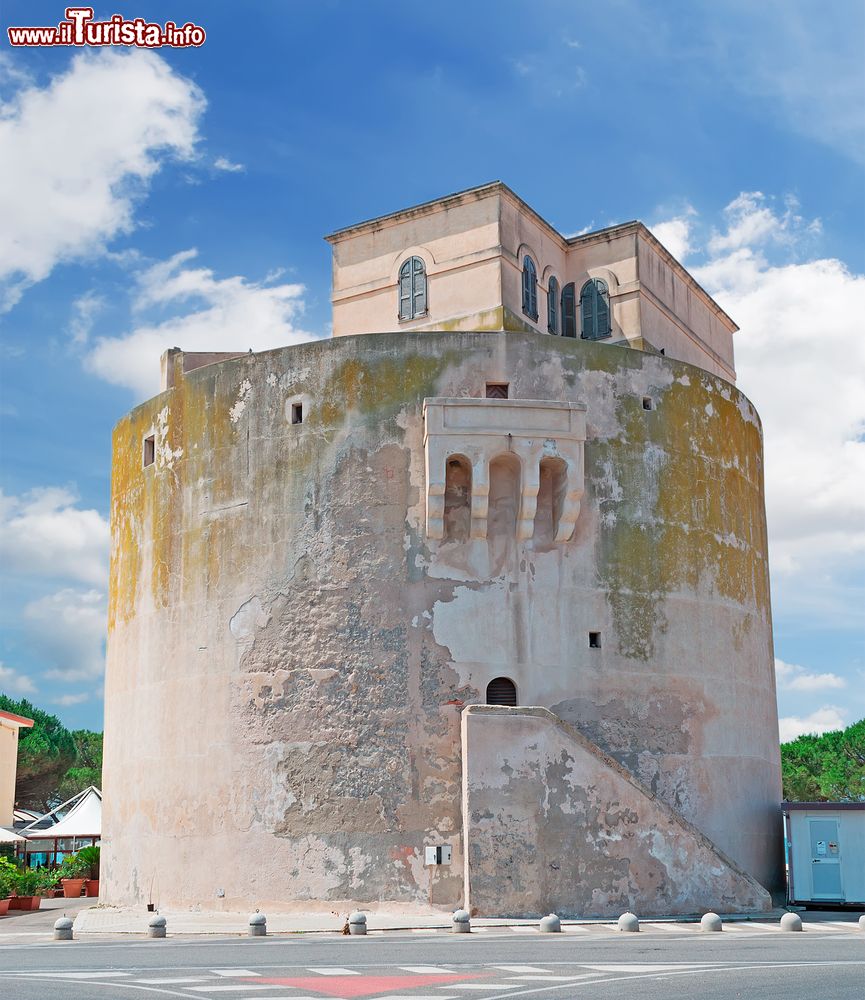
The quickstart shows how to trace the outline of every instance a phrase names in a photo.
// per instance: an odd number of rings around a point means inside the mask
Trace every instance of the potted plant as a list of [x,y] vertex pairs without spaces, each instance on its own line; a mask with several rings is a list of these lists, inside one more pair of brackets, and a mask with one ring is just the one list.
[[40,872],[34,869],[24,868],[17,871],[14,878],[14,886],[16,895],[10,899],[10,909],[35,910],[39,908],[41,904],[40,888],[41,880]]
[[64,859],[60,868],[60,881],[63,888],[63,894],[65,898],[79,898],[82,894],[83,889],[90,871],[90,862],[86,860],[80,861],[77,854]]
[[17,871],[17,867],[5,858],[0,857],[0,915],[4,915],[8,913],[10,898],[14,888]]
[[89,864],[88,879],[86,887],[86,895],[89,897],[98,897],[99,891],[100,847],[95,845],[83,848],[79,851],[76,857],[81,861],[85,861]]
[[44,898],[54,898],[57,893],[62,894],[62,890],[58,890],[60,876],[59,871],[44,867],[39,870],[39,879],[38,894]]

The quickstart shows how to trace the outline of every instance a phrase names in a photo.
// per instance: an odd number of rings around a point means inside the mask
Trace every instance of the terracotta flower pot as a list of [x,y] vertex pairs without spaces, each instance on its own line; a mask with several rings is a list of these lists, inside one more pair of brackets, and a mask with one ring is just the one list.
[[9,909],[15,909],[28,911],[39,909],[41,904],[41,896],[16,896],[9,899]]
[[86,897],[98,897],[99,893],[99,879],[88,879],[86,887]]
[[8,898],[4,899],[0,899],[0,916],[7,914],[9,909],[10,900]]
[[61,884],[63,888],[63,894],[64,898],[79,898],[82,894],[83,888],[87,880],[82,878],[77,879],[62,879]]

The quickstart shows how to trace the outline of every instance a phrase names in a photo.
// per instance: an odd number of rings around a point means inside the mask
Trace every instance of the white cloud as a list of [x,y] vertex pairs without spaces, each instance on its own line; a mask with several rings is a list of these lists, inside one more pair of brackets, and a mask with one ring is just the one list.
[[81,345],[87,342],[94,323],[97,317],[104,309],[106,304],[104,299],[92,291],[84,294],[73,301],[72,306],[72,315],[69,325],[69,333],[74,344]]
[[30,644],[38,655],[52,665],[45,673],[46,677],[70,682],[89,681],[101,677],[104,671],[104,648],[106,633],[106,597],[102,591],[66,588],[29,603],[24,610]]
[[88,369],[110,382],[130,388],[141,398],[155,394],[159,385],[159,356],[166,349],[177,345],[187,351],[257,351],[294,344],[311,339],[312,335],[295,326],[296,317],[303,311],[302,284],[274,284],[278,274],[260,282],[251,282],[240,276],[218,279],[210,269],[186,266],[198,255],[196,250],[186,250],[139,273],[135,308],[140,313],[149,310],[186,307],[187,311],[160,320],[144,321],[129,333],[118,337],[98,339],[84,363]]
[[108,241],[134,227],[134,207],[166,158],[191,159],[197,139],[197,124],[206,103],[198,86],[174,72],[167,62],[154,53],[139,50],[123,52],[108,49],[75,55],[67,71],[53,78],[46,87],[23,85],[0,118],[0,277],[0,306],[12,307],[27,286],[45,278],[57,264],[103,252]]
[[37,689],[30,678],[9,667],[0,662],[0,692],[9,695],[24,695],[34,693]]
[[788,691],[808,692],[831,689],[838,689],[846,687],[845,679],[834,673],[814,673],[801,666],[787,663],[776,657],[775,662],[775,670],[778,687]]
[[691,233],[691,220],[689,216],[694,213],[692,209],[690,212],[652,226],[651,231],[667,250],[679,261],[684,261],[691,251],[690,237]]
[[60,706],[70,706],[82,703],[89,700],[91,696],[87,691],[74,694],[67,694],[51,699],[51,703]]
[[724,209],[726,232],[715,231],[708,242],[707,248],[712,257],[744,247],[754,248],[772,242],[790,247],[794,246],[806,236],[817,236],[822,228],[818,219],[807,222],[797,213],[798,204],[793,197],[786,198],[783,213],[777,213],[762,192],[742,192]]
[[78,580],[89,584],[104,585],[107,579],[109,528],[107,520],[94,509],[78,509],[76,495],[66,488],[48,487],[34,489],[20,496],[8,496],[0,492],[0,558],[7,571],[46,578]]
[[825,705],[804,717],[788,716],[779,719],[779,730],[780,740],[783,744],[805,734],[821,735],[827,732],[840,730],[846,727],[846,712],[837,706]]
[[246,168],[244,164],[234,162],[223,156],[219,156],[214,162],[215,169],[226,172],[244,172]]
[[[796,601],[801,609],[804,592],[814,594],[816,610],[825,595],[838,593],[834,580],[865,548],[865,398],[862,375],[865,370],[865,339],[861,334],[861,318],[865,313],[865,275],[853,273],[838,259],[818,258],[770,264],[769,253],[794,257],[808,251],[819,224],[801,219],[791,201],[777,211],[763,195],[744,192],[726,207],[726,230],[711,235],[706,263],[690,267],[695,277],[742,327],[734,337],[739,387],[755,404],[763,420],[767,514],[774,585],[796,578]],[[698,220],[692,218],[689,239],[693,243]]]

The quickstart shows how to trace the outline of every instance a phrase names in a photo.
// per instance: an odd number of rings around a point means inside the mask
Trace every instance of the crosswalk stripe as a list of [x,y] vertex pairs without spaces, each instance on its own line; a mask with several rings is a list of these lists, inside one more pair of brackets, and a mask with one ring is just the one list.
[[519,975],[512,977],[523,982],[570,982],[595,977],[601,974],[596,972],[585,973],[567,976],[557,975]]
[[226,985],[227,984],[217,985],[189,986],[188,989],[194,992],[240,992],[264,990],[272,990],[274,985],[265,984],[239,983],[238,984]]
[[181,984],[198,983],[207,982],[211,977],[203,976],[196,977],[173,977],[151,978],[139,978],[131,981],[137,984],[158,985]]
[[359,975],[360,973],[354,970],[340,967],[308,967],[308,971],[324,976],[334,976]]
[[515,926],[511,928],[514,933],[531,934],[535,934],[539,933],[539,928],[535,927],[527,926]]
[[[452,989],[482,991],[495,991],[511,989],[518,989],[521,984],[517,983],[488,983],[484,984],[472,983],[454,983],[446,986],[438,987],[441,989]],[[391,1000],[391,998],[386,999]]]
[[403,971],[409,972],[422,975],[427,974],[452,974],[453,970],[439,966],[427,965],[419,965],[415,966],[398,966]]
[[493,967],[504,972],[523,973],[547,973],[547,969],[537,967],[528,965],[497,965]]
[[229,977],[257,977],[261,975],[260,973],[245,969],[213,969],[211,970],[216,976]]

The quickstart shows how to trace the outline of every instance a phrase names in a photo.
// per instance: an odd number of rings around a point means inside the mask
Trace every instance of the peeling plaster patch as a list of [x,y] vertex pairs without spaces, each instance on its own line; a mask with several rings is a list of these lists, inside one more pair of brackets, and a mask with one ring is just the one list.
[[155,439],[154,459],[159,469],[172,469],[175,461],[183,457],[183,448],[172,450],[168,442],[169,406],[161,409],[157,415],[155,433]]
[[270,613],[266,612],[259,598],[255,596],[242,604],[229,621],[229,627],[232,634],[240,645],[246,648],[251,647],[254,642],[256,629],[264,628],[270,621]]
[[308,673],[316,683],[320,683],[330,679],[339,673],[335,668],[308,668]]
[[247,399],[252,388],[252,384],[249,379],[245,379],[241,384],[236,402],[230,409],[229,413],[232,424],[236,424],[242,415],[246,407]]
[[713,416],[715,412],[714,408],[710,402],[704,407],[704,411],[709,417]]
[[277,385],[278,381],[278,377],[275,372],[270,372],[266,378],[266,383],[272,387]]

